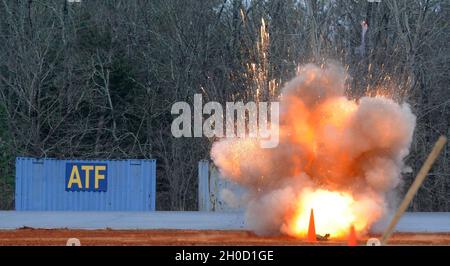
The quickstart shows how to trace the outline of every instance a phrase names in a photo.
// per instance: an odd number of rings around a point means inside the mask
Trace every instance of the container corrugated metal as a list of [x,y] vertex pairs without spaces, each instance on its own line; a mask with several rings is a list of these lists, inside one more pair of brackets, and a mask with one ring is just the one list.
[[210,202],[209,181],[209,162],[206,160],[201,160],[198,165],[198,207],[199,211],[210,211],[211,207],[210,206]]
[[[47,158],[43,159],[16,157],[16,180],[15,203],[16,210],[51,211],[59,210],[64,211],[154,211],[156,198],[156,160],[60,160]],[[66,169],[66,163],[99,164],[107,164],[107,191],[103,192],[81,191],[66,191],[65,185]]]
[[[240,200],[245,193],[245,189],[237,184],[222,176],[216,167],[207,160],[201,160],[198,165],[198,195],[199,211],[214,211],[218,212],[237,211],[244,211],[244,206]],[[225,190],[229,193],[232,193],[235,198],[238,199],[238,203],[232,206],[228,205],[227,201],[222,197]]]

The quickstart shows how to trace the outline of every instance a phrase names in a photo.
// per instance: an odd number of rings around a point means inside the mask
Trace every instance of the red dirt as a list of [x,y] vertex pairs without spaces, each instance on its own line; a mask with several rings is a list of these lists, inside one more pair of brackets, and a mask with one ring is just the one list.
[[[347,245],[346,241],[329,240],[312,243],[286,236],[280,236],[264,237],[258,236],[251,232],[247,231],[197,230],[79,230],[57,229],[40,229],[24,228],[26,229],[0,231],[0,246],[5,245],[23,245],[27,246],[34,245],[65,245],[68,238],[78,238],[82,245]],[[396,233],[390,238],[389,245],[450,245],[450,233],[439,234],[437,233]],[[359,245],[364,245],[369,237],[358,240]],[[370,237],[380,237],[375,235]]]

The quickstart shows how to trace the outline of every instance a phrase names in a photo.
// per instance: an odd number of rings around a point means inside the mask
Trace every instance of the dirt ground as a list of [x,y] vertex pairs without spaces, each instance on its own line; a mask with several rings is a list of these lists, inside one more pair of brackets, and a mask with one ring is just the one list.
[[[0,246],[5,245],[23,245],[27,246],[34,245],[66,245],[68,238],[78,238],[82,245],[194,245],[346,245],[346,241],[331,240],[312,243],[286,236],[260,237],[249,231],[196,230],[78,230],[56,229],[39,229],[25,228],[17,230],[8,230],[0,231]],[[422,233],[418,234],[410,233],[396,233],[390,238],[389,245],[450,245],[450,233]],[[364,245],[369,237],[380,237],[375,235],[359,239],[359,244]]]

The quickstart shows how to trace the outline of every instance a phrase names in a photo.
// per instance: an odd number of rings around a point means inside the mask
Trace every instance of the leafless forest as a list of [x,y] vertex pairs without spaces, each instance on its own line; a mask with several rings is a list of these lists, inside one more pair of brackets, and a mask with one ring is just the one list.
[[[205,138],[173,138],[170,130],[173,117],[169,111],[175,101],[192,101],[194,93],[202,93],[205,101],[249,100],[259,92],[264,99],[275,95],[284,82],[293,77],[299,64],[314,62],[320,64],[328,60],[336,60],[349,69],[348,93],[356,98],[365,94],[388,93],[397,100],[408,102],[417,116],[417,126],[408,162],[414,171],[405,175],[402,190],[407,188],[440,134],[450,136],[450,2],[446,0],[382,0],[378,3],[361,0],[343,1],[285,0],[147,0],[84,0],[80,3],[69,3],[64,0],[0,0],[0,209],[14,209],[14,165],[16,156],[71,158],[157,158],[157,210],[195,210],[197,205],[197,161],[208,158],[212,140]],[[410,207],[413,211],[450,211],[450,155],[448,145]],[[362,21],[366,21],[368,27],[364,36]]]

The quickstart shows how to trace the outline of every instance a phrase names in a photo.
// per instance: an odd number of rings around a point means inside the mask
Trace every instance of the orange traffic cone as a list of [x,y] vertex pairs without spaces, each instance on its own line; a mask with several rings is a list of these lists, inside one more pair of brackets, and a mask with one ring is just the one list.
[[310,242],[314,242],[318,239],[316,239],[315,225],[314,218],[314,214],[313,209],[311,209],[310,216],[310,218],[308,232],[307,240]]
[[348,246],[357,246],[356,232],[355,231],[354,225],[351,225],[350,230],[349,236],[348,239]]

